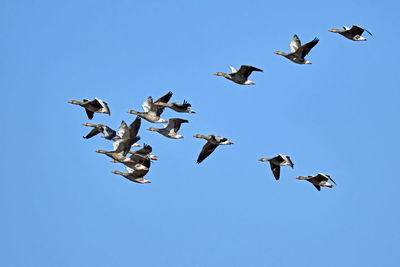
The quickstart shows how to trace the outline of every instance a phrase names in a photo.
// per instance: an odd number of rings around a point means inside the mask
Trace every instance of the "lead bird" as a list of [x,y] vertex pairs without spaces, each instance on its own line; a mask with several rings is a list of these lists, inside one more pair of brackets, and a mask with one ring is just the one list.
[[219,72],[214,73],[214,75],[218,76],[222,76],[238,84],[245,85],[255,85],[255,83],[249,80],[248,79],[248,78],[254,70],[255,71],[263,72],[263,70],[257,68],[252,66],[246,65],[241,65],[240,69],[238,70],[231,66],[230,67],[232,73],[228,74],[227,73]]
[[182,123],[188,123],[189,121],[184,119],[176,118],[170,118],[169,121],[168,125],[161,129],[151,127],[145,130],[153,131],[157,132],[168,138],[177,139],[185,138],[183,136],[177,133]]
[[277,154],[279,155],[272,158],[260,158],[259,161],[264,162],[268,161],[270,164],[271,169],[276,180],[279,180],[280,176],[280,166],[289,166],[294,169],[294,165],[289,156],[281,154]]
[[364,29],[359,26],[355,25],[353,25],[352,28],[346,27],[347,26],[343,26],[344,30],[334,29],[332,29],[328,30],[328,31],[340,34],[348,39],[355,41],[367,41],[367,39],[361,36],[363,33],[365,31],[371,35],[372,37],[372,35],[369,31]]
[[203,135],[197,134],[192,137],[199,138],[201,138],[207,140],[207,142],[203,147],[198,157],[197,162],[199,164],[206,158],[220,145],[229,145],[233,144],[232,142],[228,141],[228,139],[223,137],[214,135],[209,135],[205,136]]
[[328,175],[321,173],[319,173],[315,176],[309,176],[307,177],[299,176],[295,179],[304,180],[305,180],[313,184],[319,192],[321,186],[332,188],[334,186],[328,182],[328,180],[332,181],[332,183],[336,185],[336,184],[332,178]]
[[102,113],[110,115],[110,110],[107,103],[103,101],[96,97],[94,98],[96,99],[89,101],[91,100],[83,99],[83,102],[82,102],[75,100],[71,100],[67,102],[69,103],[77,105],[78,105],[84,108],[88,117],[91,121],[92,117],[93,119],[94,113]]
[[319,40],[320,39],[316,38],[312,41],[305,44],[306,45],[301,45],[301,42],[297,35],[295,34],[292,39],[290,43],[290,53],[287,53],[279,51],[273,52],[276,54],[281,55],[298,64],[312,64],[311,62],[305,59],[305,57],[311,50],[319,41]]
[[[130,110],[127,112],[131,114],[135,114],[140,117],[141,117],[146,120],[153,123],[166,123],[168,122],[160,117],[165,107],[161,106],[155,105],[151,96],[150,96],[143,102],[142,107],[144,111],[145,112],[139,112],[134,110]],[[172,92],[168,92],[167,94],[157,100],[156,102],[160,102],[167,103],[170,99],[172,95]]]

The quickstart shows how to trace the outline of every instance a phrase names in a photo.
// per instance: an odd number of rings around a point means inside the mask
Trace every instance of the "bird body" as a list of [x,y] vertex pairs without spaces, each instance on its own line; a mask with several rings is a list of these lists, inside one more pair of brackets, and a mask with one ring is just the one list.
[[310,42],[305,44],[306,45],[301,45],[301,42],[297,35],[295,34],[292,39],[290,43],[290,47],[291,51],[290,53],[287,53],[279,51],[273,52],[276,54],[281,55],[298,64],[310,64],[312,63],[304,58],[319,41],[319,39],[317,38]]
[[279,180],[280,176],[280,166],[289,166],[293,169],[294,165],[289,156],[281,154],[278,154],[278,156],[271,158],[262,158],[258,160],[262,162],[268,161],[270,164],[271,169],[276,180]]
[[309,176],[307,177],[299,176],[295,179],[304,180],[305,180],[313,184],[319,192],[321,186],[328,187],[332,188],[334,186],[328,182],[328,180],[332,181],[332,183],[336,185],[336,184],[330,176],[322,173],[319,173],[315,176]]
[[353,25],[352,28],[346,27],[347,26],[343,26],[344,30],[335,29],[331,29],[328,31],[332,32],[337,33],[353,41],[367,41],[367,39],[366,38],[361,36],[363,33],[365,31],[371,35],[372,37],[372,35],[369,31],[362,28],[356,25]]
[[82,125],[89,127],[93,127],[93,129],[85,136],[82,138],[88,139],[100,133],[103,133],[103,136],[100,137],[107,139],[108,140],[112,140],[117,135],[116,131],[115,131],[109,127],[103,124],[95,124],[89,123],[85,123]]
[[228,74],[221,72],[217,72],[213,74],[217,76],[222,76],[238,84],[245,85],[255,85],[255,83],[249,80],[248,79],[248,78],[251,74],[254,71],[258,71],[263,72],[263,70],[257,68],[252,66],[246,65],[242,65],[238,71],[234,67],[230,66],[232,73]]

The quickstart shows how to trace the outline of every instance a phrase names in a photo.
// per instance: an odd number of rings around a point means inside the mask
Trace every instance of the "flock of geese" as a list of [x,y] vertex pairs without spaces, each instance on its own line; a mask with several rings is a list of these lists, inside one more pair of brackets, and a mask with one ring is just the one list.
[[[179,118],[171,118],[167,121],[160,117],[165,108],[169,108],[179,113],[197,113],[191,109],[191,105],[185,99],[183,103],[174,102],[168,103],[172,96],[173,92],[169,92],[156,101],[150,96],[142,104],[143,112],[139,112],[134,110],[129,110],[128,113],[137,115],[136,119],[128,126],[125,121],[122,121],[117,131],[104,124],[85,123],[82,125],[94,128],[83,138],[88,139],[101,133],[104,134],[100,137],[113,141],[113,151],[96,150],[96,152],[104,154],[111,158],[113,163],[122,163],[125,167],[127,174],[116,170],[111,173],[120,175],[136,183],[152,183],[143,177],[147,174],[150,168],[152,160],[157,160],[157,156],[151,154],[152,147],[144,143],[143,148],[131,151],[132,147],[141,147],[136,143],[141,139],[138,135],[141,124],[141,118],[151,123],[169,123],[163,128],[159,128],[151,127],[145,130],[154,131],[168,138],[175,139],[180,139],[185,137],[177,133],[183,123],[188,123],[188,120]],[[310,64],[312,63],[304,58],[319,41],[318,37],[302,46],[299,37],[295,34],[290,43],[290,53],[278,51],[273,53],[281,55],[298,64]],[[207,135],[196,134],[192,137],[205,139],[207,142],[203,147],[197,159],[198,165],[204,160],[220,145],[229,145],[233,144],[227,138],[211,134]],[[247,65],[242,65],[239,70],[231,66],[231,74],[217,72],[213,75],[222,76],[238,84],[245,85],[254,85],[256,84],[248,79],[253,71],[263,72],[261,69]],[[112,115],[107,103],[96,97],[94,100],[83,99],[82,102],[75,100],[68,101],[69,103],[81,106],[85,109],[87,116],[90,120],[94,117],[94,113],[102,113]],[[277,181],[280,177],[280,166],[286,166],[295,167],[289,156],[281,154],[278,155],[272,158],[262,158],[258,161],[265,162],[269,162],[273,175]],[[354,24],[351,28],[344,26],[344,30],[332,29],[328,31],[337,33],[353,41],[366,41],[367,39],[361,36],[365,31],[372,35],[370,32]],[[332,188],[333,186],[329,181],[336,185],[336,184],[330,176],[319,172],[316,176],[298,176],[297,179],[309,181],[319,192],[321,187],[327,187]]]

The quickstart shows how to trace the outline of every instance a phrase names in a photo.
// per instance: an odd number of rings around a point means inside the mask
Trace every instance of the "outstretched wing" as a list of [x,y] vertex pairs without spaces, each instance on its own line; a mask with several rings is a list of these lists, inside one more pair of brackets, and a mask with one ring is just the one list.
[[[165,95],[158,99],[156,102],[168,103],[173,93],[171,91],[169,92]],[[158,106],[154,105],[154,111],[158,117],[159,116],[163,113],[164,107],[162,106]]]
[[257,68],[252,66],[246,65],[242,65],[237,73],[238,74],[242,75],[246,78],[248,78],[253,71],[258,71],[263,72],[263,70]]
[[290,45],[290,49],[291,53],[296,52],[301,46],[301,42],[297,35],[295,34],[291,40]]
[[270,162],[270,166],[274,176],[276,180],[279,180],[280,176],[280,166],[278,165],[276,165]]
[[213,152],[218,146],[217,144],[214,144],[210,142],[207,142],[203,147],[198,157],[197,162],[199,164]]
[[102,128],[102,133],[103,131],[104,138],[110,140],[116,136],[116,132],[112,129],[109,127],[105,125]]
[[364,30],[367,31],[372,37],[372,34],[370,32],[356,25],[353,25],[351,29],[350,28],[349,32],[355,35],[359,35],[361,36],[364,31]]
[[130,136],[131,138],[137,136],[139,130],[141,125],[141,118],[137,116],[135,120],[129,125],[128,130],[130,132]]
[[320,186],[318,185],[313,184],[318,191],[320,191]]
[[110,110],[107,103],[100,99],[96,97],[95,96],[95,100],[99,103],[101,107],[101,111],[102,111],[110,115],[110,113],[111,115]]
[[302,46],[297,50],[297,53],[300,54],[300,55],[303,59],[311,50],[319,41],[318,37],[317,39],[316,37],[313,41],[309,42]]
[[87,135],[82,138],[88,139],[100,133],[99,129],[97,128],[99,127],[94,127]]
[[232,66],[230,66],[230,68],[232,72],[233,73],[234,73],[238,72],[238,70]]
[[173,118],[169,119],[169,122],[165,129],[169,131],[174,130],[172,131],[177,132],[179,130],[182,123],[188,123],[188,120],[177,118]]
[[119,127],[117,134],[117,136],[121,138],[127,129],[128,127],[124,120],[123,119]]
[[142,107],[145,113],[146,112],[150,112],[153,106],[154,106],[153,103],[153,98],[150,96],[143,102]]
[[185,100],[184,100],[183,104],[175,103],[176,102],[172,103],[170,104],[173,104],[175,107],[180,108],[187,110],[190,106],[191,108],[191,104]]
[[88,117],[88,119],[92,120],[91,119],[93,118],[94,114],[95,113],[91,111],[86,108],[85,109],[86,113]]

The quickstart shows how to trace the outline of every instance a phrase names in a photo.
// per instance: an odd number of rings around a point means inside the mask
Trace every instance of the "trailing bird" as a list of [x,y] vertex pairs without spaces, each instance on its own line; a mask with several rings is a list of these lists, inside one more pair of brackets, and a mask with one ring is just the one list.
[[268,161],[270,164],[271,169],[276,180],[279,180],[280,176],[280,166],[289,166],[293,169],[294,165],[291,160],[289,156],[281,154],[277,154],[279,155],[272,158],[260,158],[259,161],[263,162]]
[[198,157],[197,162],[199,164],[206,158],[220,145],[229,145],[233,144],[232,142],[228,141],[228,139],[223,137],[214,135],[209,135],[205,136],[203,135],[197,134],[192,137],[199,138],[201,138],[207,140],[207,142],[203,147]]
[[295,179],[304,180],[305,180],[311,183],[315,186],[318,191],[320,191],[320,187],[323,186],[332,188],[334,186],[328,182],[328,180],[332,181],[335,185],[337,185],[336,184],[330,176],[325,174],[319,173],[315,176],[309,176],[307,177],[299,176]]
[[331,29],[328,31],[332,32],[337,33],[351,40],[356,41],[367,41],[367,39],[361,36],[364,31],[365,31],[371,35],[372,37],[372,35],[369,31],[362,28],[356,25],[353,25],[352,28],[351,28],[344,26],[343,25],[344,30],[335,29]]
[[[150,122],[155,123],[167,123],[167,121],[161,118],[160,117],[165,107],[156,105],[153,103],[153,99],[150,95],[142,105],[144,112],[140,112],[133,110],[129,110],[128,113],[132,114],[136,114],[136,115],[141,117]],[[172,92],[168,92],[167,94],[157,100],[156,102],[160,102],[167,103],[170,99],[172,95]]]
[[251,74],[254,71],[258,71],[263,72],[263,70],[257,68],[252,66],[246,65],[242,65],[239,70],[235,69],[234,67],[230,66],[232,73],[228,74],[221,72],[217,72],[213,74],[217,76],[222,76],[236,83],[243,85],[255,85],[255,83],[249,80],[248,79],[248,78]]
[[276,54],[281,55],[285,57],[298,64],[312,64],[311,62],[305,59],[305,57],[310,51],[319,41],[319,39],[317,38],[310,42],[305,44],[306,45],[301,45],[301,42],[297,35],[295,34],[292,39],[290,43],[290,46],[291,52],[288,54],[284,52],[279,51],[273,52]]
[[83,102],[82,102],[75,100],[68,101],[68,103],[79,105],[84,108],[86,112],[88,117],[91,121],[92,117],[93,119],[94,113],[104,113],[110,115],[110,110],[107,103],[95,97],[95,99],[91,101],[83,98]]
[[133,170],[127,167],[126,166],[126,171],[127,169],[128,173],[123,173],[117,170],[112,171],[112,173],[117,174],[118,174],[133,182],[138,183],[142,183],[142,184],[146,183],[150,183],[152,182],[148,180],[143,177],[145,175],[141,175],[140,171]]
[[161,129],[151,127],[145,130],[153,131],[157,132],[168,138],[177,139],[185,138],[183,136],[177,133],[182,123],[188,123],[188,120],[177,118],[170,118],[169,121],[168,125]]

